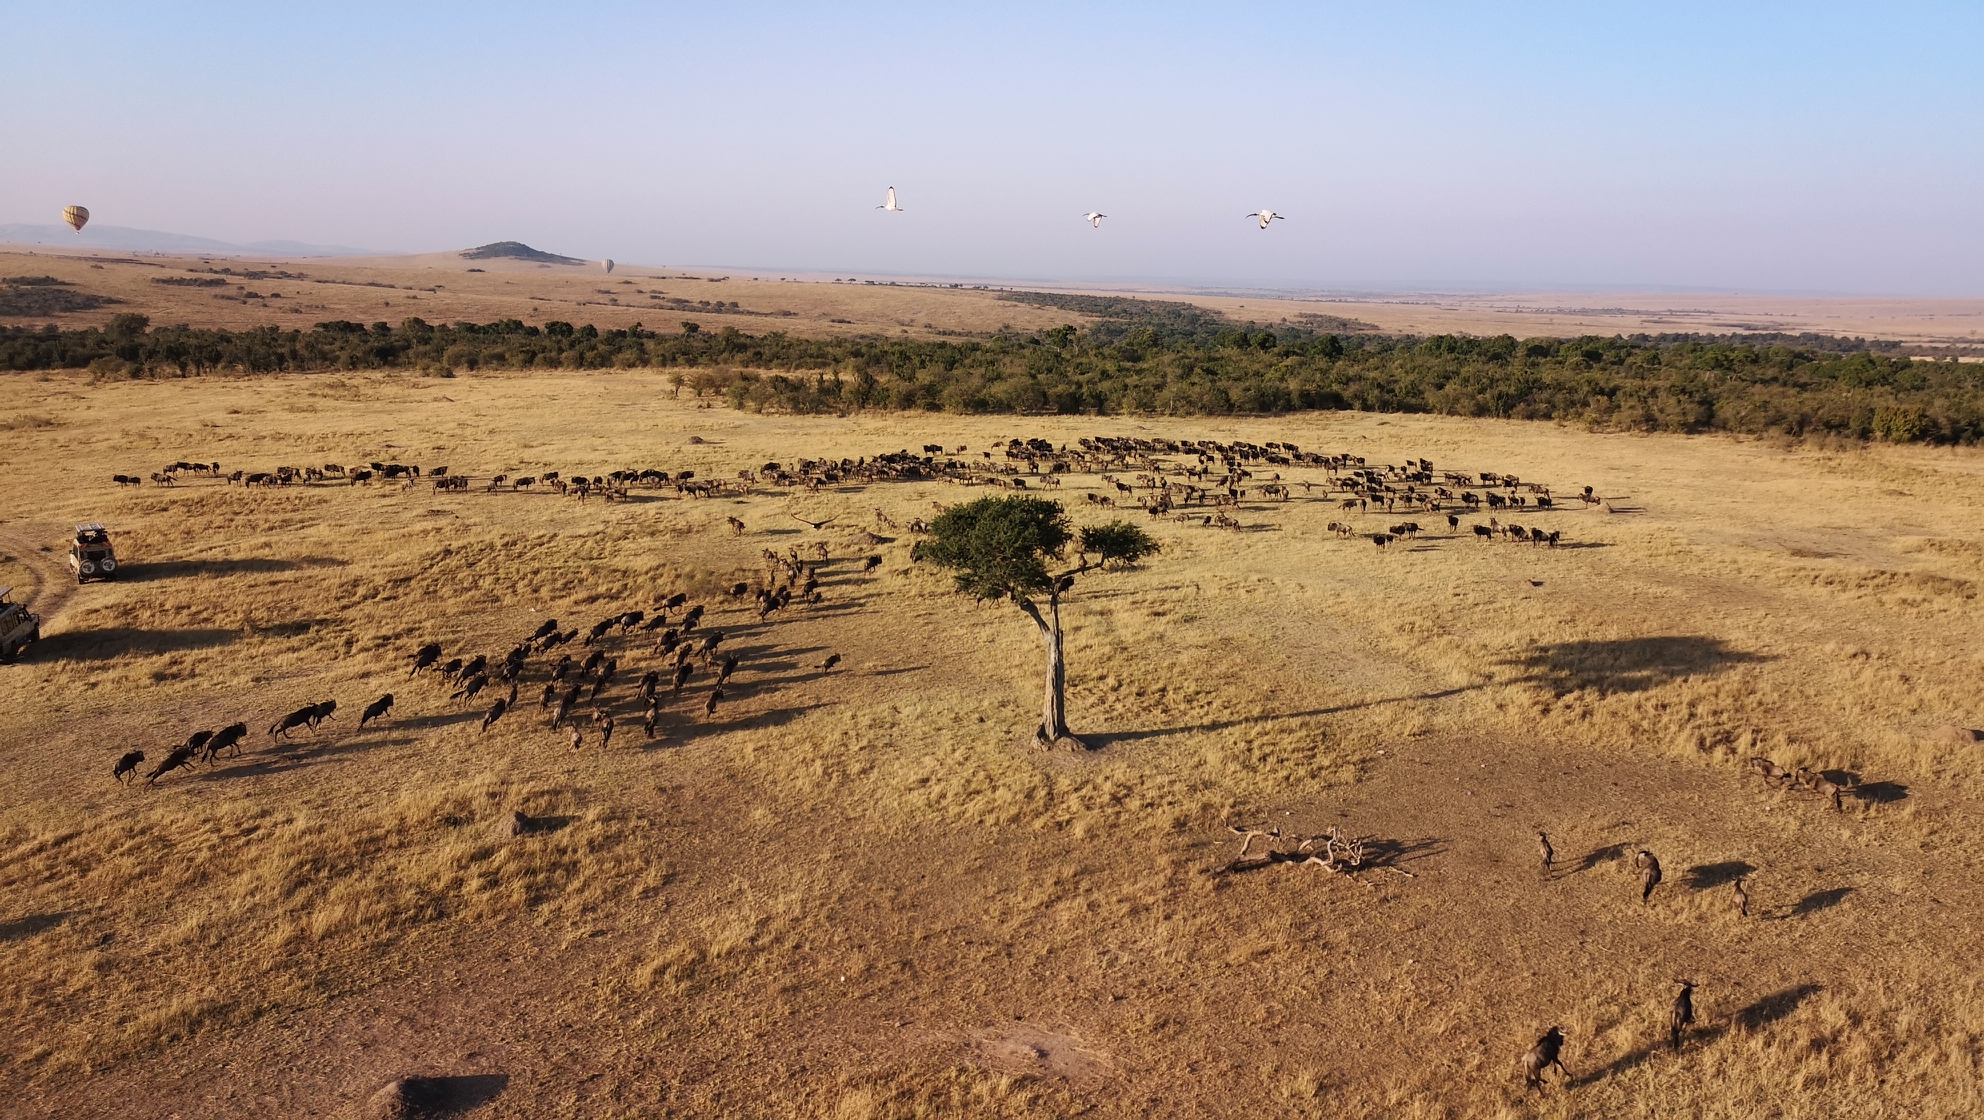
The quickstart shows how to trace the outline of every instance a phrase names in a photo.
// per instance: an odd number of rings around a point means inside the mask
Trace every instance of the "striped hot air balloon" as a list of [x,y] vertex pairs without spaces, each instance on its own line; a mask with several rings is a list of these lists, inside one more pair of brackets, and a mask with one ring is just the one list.
[[76,231],[80,232],[89,219],[89,211],[84,207],[77,205],[68,205],[62,211],[63,220]]

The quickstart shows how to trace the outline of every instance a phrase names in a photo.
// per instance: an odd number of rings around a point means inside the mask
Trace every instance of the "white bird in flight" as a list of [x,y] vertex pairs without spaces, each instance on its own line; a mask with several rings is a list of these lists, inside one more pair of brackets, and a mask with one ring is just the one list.
[[1266,229],[1271,221],[1278,219],[1285,220],[1285,216],[1279,214],[1269,209],[1264,209],[1256,212],[1248,213],[1247,217],[1258,220],[1261,229]]
[[882,209],[893,212],[900,212],[904,209],[898,205],[894,188],[891,186],[887,188],[886,200],[884,204],[880,205],[876,208]]
[[1088,212],[1082,216],[1089,221],[1094,228],[1099,228],[1100,222],[1108,215],[1098,212]]

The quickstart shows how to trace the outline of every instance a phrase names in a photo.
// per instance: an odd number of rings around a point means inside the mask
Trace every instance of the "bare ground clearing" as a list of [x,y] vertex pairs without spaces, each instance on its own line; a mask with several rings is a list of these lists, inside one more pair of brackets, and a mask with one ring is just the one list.
[[[0,583],[40,588],[48,641],[0,675],[11,701],[0,708],[0,1091],[18,1115],[264,1116],[351,1113],[393,1076],[436,1075],[464,1116],[985,1116],[1976,1115],[1980,1101],[1978,745],[1936,738],[1940,724],[1979,725],[1984,456],[1926,448],[1795,449],[1729,439],[1600,435],[1539,425],[1337,414],[1258,420],[755,416],[677,402],[656,374],[416,379],[364,375],[96,384],[79,377],[9,378],[9,405],[50,423],[8,431],[0,462],[16,493],[0,524]],[[989,490],[902,480],[700,499],[635,488],[626,501],[372,485],[113,487],[108,476],[189,458],[243,468],[398,460],[478,477],[651,467],[721,478],[768,461],[1091,434],[1266,441],[1550,483],[1559,497],[1591,484],[1611,505],[1500,515],[1562,532],[1558,549],[1449,533],[1443,515],[1343,512],[1316,470],[1280,468],[1294,494],[1239,503],[1237,531],[1155,518],[1166,552],[1139,570],[1084,581],[1069,599],[1071,718],[1101,749],[1083,756],[1028,747],[1040,651],[1017,609],[961,600],[910,554],[909,520]],[[531,659],[516,711],[479,732],[490,691],[469,705],[406,666],[422,641],[495,659],[548,616],[578,626],[686,589],[743,662],[713,719],[698,674],[647,741],[631,696],[654,635],[609,636],[617,733],[573,750],[534,704],[552,654]],[[1370,836],[1374,862],[1353,876],[1293,863],[1213,875],[1240,847],[1228,824]],[[761,550],[827,544],[821,600],[761,620],[722,588],[762,576]],[[243,752],[136,789],[111,781],[112,759],[240,719],[252,728]],[[64,587],[60,529],[93,518],[117,529],[125,580]],[[1837,814],[1811,793],[1766,788],[1740,761],[1755,753],[1861,779]],[[1524,1093],[1515,1059],[1549,1023],[1564,1024],[1573,1086]],[[1664,1047],[1665,1006],[1678,976],[1696,980],[1699,1026],[1679,1055]],[[1079,523],[1114,517],[1080,495],[1118,493],[1096,475],[1067,474],[1058,493]],[[341,704],[323,728],[272,741],[270,720],[326,696]],[[1324,529],[1349,516],[1365,532],[1411,517],[1427,531],[1384,549]],[[1656,851],[1667,878],[1643,906],[1631,854]],[[358,731],[358,708],[390,690],[394,711]],[[515,838],[493,831],[513,808],[540,823]],[[1539,827],[1559,853],[1547,874],[1533,855]],[[1752,917],[1731,912],[1736,877],[1747,876]]]

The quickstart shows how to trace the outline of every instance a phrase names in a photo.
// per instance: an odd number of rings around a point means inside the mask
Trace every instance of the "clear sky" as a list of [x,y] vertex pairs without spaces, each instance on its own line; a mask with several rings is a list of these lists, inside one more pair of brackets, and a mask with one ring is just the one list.
[[[1667,285],[1718,289],[1984,294],[1984,4],[1695,4],[1167,6],[868,4],[515,5],[29,4],[0,0],[0,222],[51,222],[64,203],[89,205],[97,222],[242,241],[276,238],[421,252],[516,238],[558,252],[634,262],[965,276],[1359,288]],[[1263,233],[1241,215],[1265,206],[1288,216]],[[874,210],[894,184],[905,213]],[[1097,231],[1079,217],[1091,208],[1111,215]]]

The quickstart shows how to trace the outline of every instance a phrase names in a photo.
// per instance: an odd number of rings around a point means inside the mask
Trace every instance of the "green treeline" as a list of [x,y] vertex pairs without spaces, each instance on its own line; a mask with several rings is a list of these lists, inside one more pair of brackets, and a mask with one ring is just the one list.
[[105,329],[0,328],[0,370],[87,369],[102,377],[170,377],[225,372],[266,373],[390,369],[440,376],[475,370],[668,368],[677,387],[748,409],[825,413],[878,409],[989,412],[1223,414],[1332,409],[1564,420],[1610,429],[1842,435],[1861,439],[1973,443],[1984,437],[1984,365],[1907,358],[1886,345],[1811,336],[1771,339],[1675,336],[1556,339],[1406,337],[1252,328],[1191,310],[1150,317],[1131,306],[1091,326],[967,338],[793,337],[780,332],[701,331],[604,330],[558,322],[432,325],[412,318],[398,325],[325,322],[310,330],[151,328],[142,315],[119,316]]

